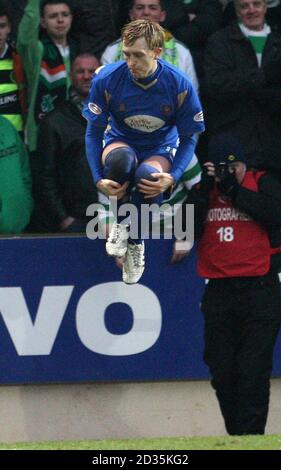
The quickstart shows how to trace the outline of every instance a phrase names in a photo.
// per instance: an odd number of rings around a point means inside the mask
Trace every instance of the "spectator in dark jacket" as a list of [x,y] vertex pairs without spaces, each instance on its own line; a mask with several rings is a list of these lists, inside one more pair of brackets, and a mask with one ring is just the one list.
[[79,50],[82,52],[90,52],[94,54],[99,58],[108,44],[112,42],[120,36],[119,11],[119,4],[120,0],[73,0],[74,18],[71,35],[78,44]]
[[92,77],[95,69],[99,66],[99,62],[95,56],[85,53],[77,56],[73,62],[71,75],[72,86],[69,100],[48,115],[40,125],[38,137],[39,171],[40,203],[45,215],[45,219],[49,224],[49,230],[73,232],[74,231],[85,231],[88,220],[85,214],[88,206],[96,201],[97,197],[85,153],[85,132],[87,123],[81,114],[84,99],[88,94]]
[[206,89],[208,104],[207,120],[209,129],[211,135],[224,131],[232,132],[240,141],[245,151],[248,165],[270,168],[281,171],[281,136],[280,132],[281,122],[280,110],[281,90],[281,33],[273,32],[265,22],[266,0],[235,0],[236,9],[240,22],[229,26],[213,35],[209,40],[207,44],[205,69],[206,75]]
[[190,50],[194,60],[197,73],[200,82],[203,72],[203,58],[205,45],[209,36],[220,28],[222,19],[222,6],[219,0],[191,0],[187,2],[183,0],[166,0],[166,5],[167,16],[163,26],[169,30],[178,40],[183,42]]

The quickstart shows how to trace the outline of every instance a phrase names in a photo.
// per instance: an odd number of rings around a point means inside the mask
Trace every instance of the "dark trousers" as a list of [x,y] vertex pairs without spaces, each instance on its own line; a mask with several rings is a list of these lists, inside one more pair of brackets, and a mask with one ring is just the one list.
[[264,434],[267,417],[270,392],[270,378],[272,367],[273,350],[280,327],[281,313],[280,286],[278,277],[275,272],[270,271],[267,275],[260,277],[211,279],[206,287],[202,302],[202,310],[205,320],[205,344],[204,359],[210,370],[212,377],[212,385],[215,389],[225,423],[227,432],[232,435],[253,434]]

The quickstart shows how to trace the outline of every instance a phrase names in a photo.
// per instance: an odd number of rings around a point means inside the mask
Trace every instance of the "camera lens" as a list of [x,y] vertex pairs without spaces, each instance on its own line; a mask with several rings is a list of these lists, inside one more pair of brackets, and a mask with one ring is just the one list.
[[228,167],[227,163],[221,163],[216,166],[215,171],[217,177],[222,178],[228,173]]

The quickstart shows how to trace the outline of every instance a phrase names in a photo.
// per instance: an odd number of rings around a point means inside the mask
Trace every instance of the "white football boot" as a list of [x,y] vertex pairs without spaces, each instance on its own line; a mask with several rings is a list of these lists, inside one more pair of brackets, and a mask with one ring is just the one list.
[[133,284],[137,283],[140,279],[144,271],[145,266],[144,253],[145,249],[144,248],[144,242],[140,243],[142,244],[128,243],[128,246],[124,264],[123,265],[123,281],[128,284]]
[[128,230],[129,225],[119,224],[114,222],[108,238],[106,244],[106,251],[109,256],[120,257],[124,256],[127,251],[128,239],[129,235]]

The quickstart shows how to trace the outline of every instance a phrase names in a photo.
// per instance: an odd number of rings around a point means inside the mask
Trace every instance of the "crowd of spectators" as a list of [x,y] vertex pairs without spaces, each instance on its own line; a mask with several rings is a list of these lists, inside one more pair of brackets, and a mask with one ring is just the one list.
[[[79,118],[79,105],[72,103],[77,92],[76,67],[82,65],[78,72],[85,90],[89,91],[90,75],[98,65],[113,62],[122,58],[120,43],[121,28],[128,21],[140,18],[152,18],[164,27],[166,36],[165,46],[162,57],[185,72],[199,91],[206,117],[207,131],[199,140],[196,153],[201,164],[207,160],[207,143],[209,138],[221,132],[229,131],[242,142],[249,164],[280,172],[281,168],[280,113],[279,108],[281,88],[281,6],[279,0],[267,0],[267,10],[264,0],[259,0],[251,3],[262,3],[265,7],[258,14],[261,28],[251,25],[239,7],[240,1],[214,0],[60,0],[0,0],[0,114],[13,125],[24,142],[29,156],[29,163],[33,186],[34,209],[30,224],[7,230],[6,233],[17,233],[24,230],[45,232],[81,228],[80,223],[75,224],[74,219],[81,219],[86,203],[97,202],[96,190],[89,190],[89,173],[82,143],[83,123]],[[64,114],[72,115],[71,135],[63,135]],[[75,196],[66,190],[65,181],[71,182]],[[82,199],[74,204],[76,208],[69,212],[68,208],[73,204],[72,197]],[[68,144],[71,149],[71,165],[67,160]],[[73,162],[76,148],[77,162]],[[88,93],[79,94],[79,100]],[[79,178],[88,182],[82,185]]]

